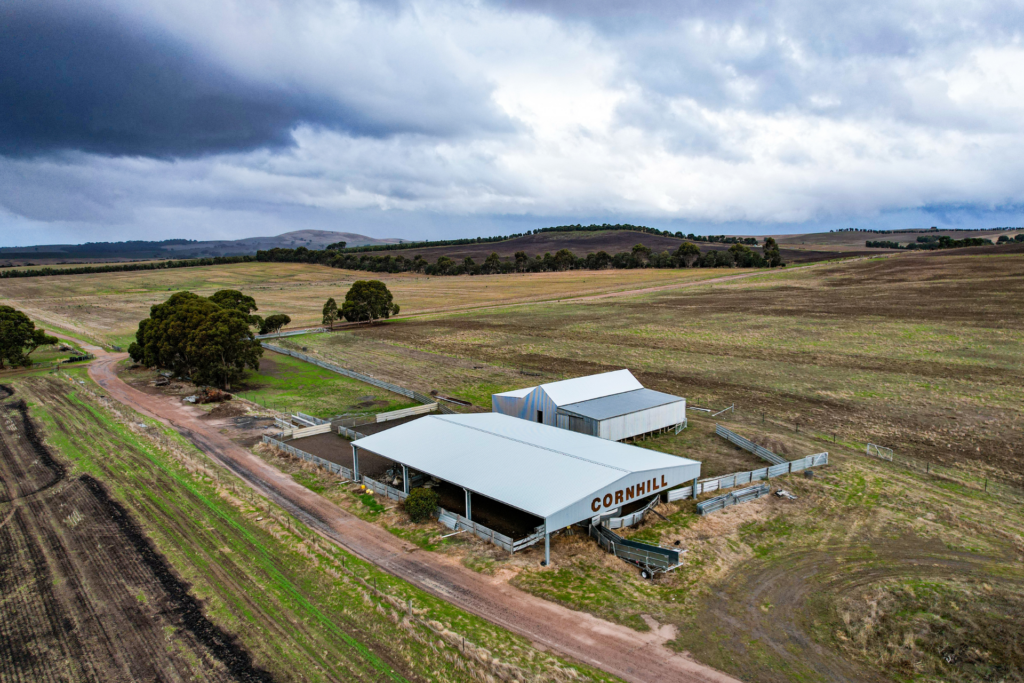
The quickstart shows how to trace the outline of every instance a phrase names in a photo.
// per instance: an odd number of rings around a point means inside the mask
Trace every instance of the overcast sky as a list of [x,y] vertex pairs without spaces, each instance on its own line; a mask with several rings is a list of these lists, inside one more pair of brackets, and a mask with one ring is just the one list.
[[435,238],[504,233],[571,222],[629,222],[691,232],[788,233],[839,227],[987,227],[1024,225],[1024,3],[810,0],[437,2],[298,0],[5,0],[0,6],[0,245],[166,238],[233,238],[311,228],[410,238]]

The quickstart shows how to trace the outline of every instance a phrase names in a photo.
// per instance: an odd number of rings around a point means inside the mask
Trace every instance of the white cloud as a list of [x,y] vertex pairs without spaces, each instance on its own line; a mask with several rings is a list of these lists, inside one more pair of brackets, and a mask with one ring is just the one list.
[[189,215],[193,223],[215,224],[223,216],[262,213],[275,217],[266,225],[300,227],[314,215],[337,221],[371,212],[434,224],[436,217],[537,216],[612,216],[636,222],[676,221],[780,224],[851,220],[936,206],[964,206],[980,212],[1024,205],[1024,91],[1024,58],[1017,13],[1002,14],[986,4],[961,13],[960,5],[834,5],[781,3],[760,13],[746,5],[681,15],[665,9],[663,20],[624,21],[611,28],[594,17],[561,15],[545,10],[517,11],[478,2],[418,2],[390,7],[344,2],[164,2],[116,6],[133,21],[158,26],[238,76],[340,103],[361,120],[380,122],[381,134],[301,124],[293,132],[295,147],[177,160],[71,155],[56,159],[0,159],[0,206],[35,221],[153,225],[156,216]]

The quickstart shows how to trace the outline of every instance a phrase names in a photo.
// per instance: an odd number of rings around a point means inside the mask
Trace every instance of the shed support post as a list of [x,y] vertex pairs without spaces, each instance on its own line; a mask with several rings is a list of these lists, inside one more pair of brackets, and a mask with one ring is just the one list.
[[545,531],[545,558],[542,566],[548,566],[550,563],[550,534]]
[[360,480],[358,460],[358,447],[352,445],[353,459],[353,475],[354,481],[359,482]]
[[464,489],[465,495],[465,502],[466,514],[465,516],[467,520],[472,521],[471,506],[471,493],[468,489]]
[[410,491],[409,469],[407,465],[402,465],[403,483],[403,492],[409,495]]
[[692,481],[692,489],[693,499],[697,499],[698,495],[697,488],[698,481],[696,477]]

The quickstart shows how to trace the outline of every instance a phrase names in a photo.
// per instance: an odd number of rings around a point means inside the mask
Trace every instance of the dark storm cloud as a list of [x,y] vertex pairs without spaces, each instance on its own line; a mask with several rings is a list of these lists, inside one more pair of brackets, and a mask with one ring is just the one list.
[[382,137],[403,133],[449,136],[468,128],[501,127],[502,122],[484,121],[492,112],[479,110],[487,92],[460,92],[456,86],[444,94],[460,102],[459,115],[416,118],[396,106],[385,112],[330,94],[260,82],[237,75],[164,32],[97,11],[16,2],[0,9],[0,156],[25,157],[70,149],[98,154],[174,158],[292,146],[292,131],[297,125],[308,124],[359,136]]

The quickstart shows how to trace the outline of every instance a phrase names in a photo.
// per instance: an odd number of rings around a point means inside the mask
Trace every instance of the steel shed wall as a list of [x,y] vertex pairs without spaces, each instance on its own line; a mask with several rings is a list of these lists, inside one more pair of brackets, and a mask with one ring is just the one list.
[[524,398],[512,396],[496,394],[492,396],[492,410],[493,412],[520,418],[524,418],[523,407],[525,402]]
[[[560,428],[592,436],[599,436],[599,423],[591,418],[572,415],[566,413],[559,409],[556,415],[556,426]],[[578,422],[579,428],[574,428],[574,417]]]
[[[671,468],[632,473],[609,485],[596,490],[588,497],[550,515],[546,518],[547,532],[552,532],[578,522],[615,510],[625,504],[656,493],[664,492],[673,487],[693,480],[700,476],[701,463],[680,458],[680,466]],[[611,495],[611,504],[605,507],[604,502],[607,495]],[[626,493],[631,486],[633,490],[633,497],[626,498]],[[639,483],[645,487],[642,494],[638,488]],[[620,491],[623,495],[621,500],[616,496]]]
[[543,411],[543,416],[542,423],[552,426],[556,426],[557,405],[551,399],[544,390],[543,386],[537,387],[525,398],[522,409],[521,418],[533,422],[537,422],[536,417],[537,411]]
[[679,424],[686,420],[686,402],[684,398],[679,401],[615,417],[600,421],[597,434],[601,438],[618,441]]

